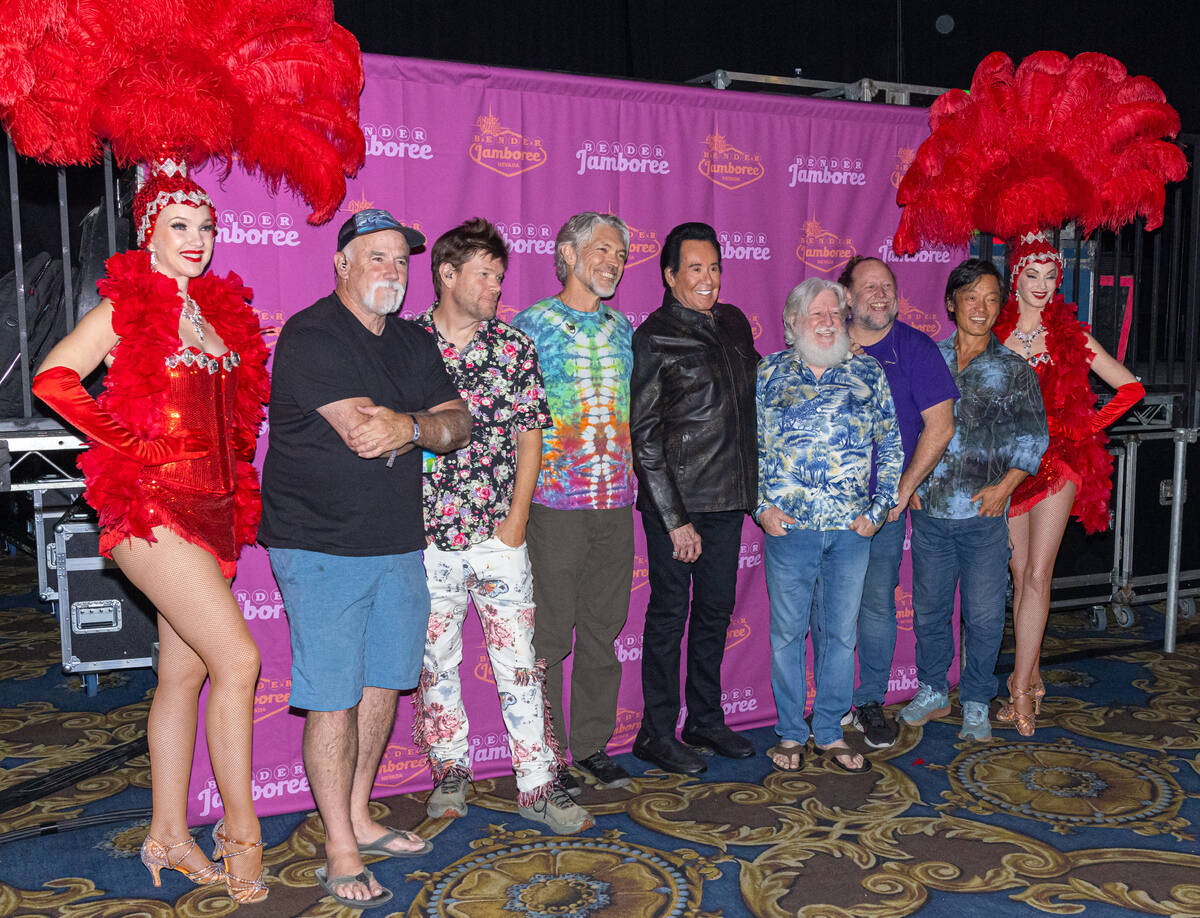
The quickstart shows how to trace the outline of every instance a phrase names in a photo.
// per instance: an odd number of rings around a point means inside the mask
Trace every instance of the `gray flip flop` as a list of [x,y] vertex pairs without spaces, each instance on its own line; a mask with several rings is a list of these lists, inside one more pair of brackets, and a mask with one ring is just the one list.
[[369,890],[371,882],[374,878],[372,873],[366,868],[357,875],[345,875],[329,879],[326,867],[318,867],[315,872],[315,876],[319,884],[329,896],[344,906],[357,909],[368,909],[376,907],[390,901],[393,896],[392,892],[385,887],[379,895],[365,899],[355,899],[341,896],[332,891],[335,886],[356,882],[364,884]]
[[395,829],[390,827],[385,827],[385,833],[371,843],[359,845],[358,850],[361,855],[376,855],[395,858],[414,857],[422,856],[432,850],[432,844],[427,840],[423,840],[423,845],[420,849],[406,850],[395,850],[387,847],[394,839],[401,838],[407,840],[420,839],[415,833]]

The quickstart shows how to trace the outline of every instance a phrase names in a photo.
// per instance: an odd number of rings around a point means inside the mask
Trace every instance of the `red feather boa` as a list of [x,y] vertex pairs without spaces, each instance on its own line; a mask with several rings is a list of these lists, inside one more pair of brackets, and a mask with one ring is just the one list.
[[[1041,499],[1061,489],[1072,476],[1063,476],[1064,465],[1080,476],[1071,512],[1091,534],[1109,528],[1108,510],[1111,491],[1112,459],[1107,450],[1107,435],[1102,432],[1092,433],[1091,422],[1095,415],[1096,396],[1089,386],[1088,376],[1093,356],[1086,343],[1087,326],[1078,320],[1075,307],[1057,294],[1043,312],[1041,321],[1046,329],[1046,346],[1052,360],[1038,365],[1037,370],[1047,417],[1052,429],[1049,446],[1037,474],[1021,483],[1012,496],[1010,515],[1025,512]],[[994,328],[994,334],[1002,343],[1010,336],[1017,322],[1018,309],[1015,297],[1010,296]]]
[[[176,282],[149,267],[149,254],[139,250],[115,254],[106,262],[106,275],[98,284],[101,295],[113,301],[112,327],[121,340],[113,352],[114,360],[98,403],[140,436],[153,439],[164,431],[162,409],[169,384],[164,358],[181,350],[178,330],[180,305]],[[265,365],[268,354],[257,315],[248,305],[253,292],[232,272],[225,278],[207,275],[191,280],[187,290],[229,349],[241,355],[231,435],[235,444],[241,436],[254,442],[270,387]],[[85,478],[87,501],[97,509],[102,529],[152,540],[151,526],[141,502],[137,481],[142,468],[138,463],[94,442],[77,460]],[[252,464],[239,458],[235,467],[235,535],[238,548],[255,540],[261,502],[257,471]]]

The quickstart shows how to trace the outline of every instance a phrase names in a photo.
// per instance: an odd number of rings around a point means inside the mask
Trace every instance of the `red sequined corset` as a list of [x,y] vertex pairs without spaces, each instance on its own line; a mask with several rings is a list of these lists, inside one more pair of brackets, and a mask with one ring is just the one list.
[[175,483],[196,490],[219,494],[231,493],[235,488],[234,453],[231,428],[235,410],[239,356],[232,350],[219,358],[188,348],[166,359],[169,383],[163,409],[165,418],[164,433],[197,437],[212,444],[212,450],[203,457],[163,464],[150,470],[150,477],[160,482]]

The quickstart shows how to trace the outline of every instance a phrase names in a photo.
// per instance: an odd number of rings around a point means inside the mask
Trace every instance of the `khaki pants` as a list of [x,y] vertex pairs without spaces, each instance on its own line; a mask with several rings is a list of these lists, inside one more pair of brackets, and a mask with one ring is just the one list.
[[[534,643],[537,656],[546,662],[546,690],[556,736],[561,744],[569,735],[569,750],[576,761],[604,749],[614,730],[622,667],[613,646],[628,616],[633,564],[633,508],[557,510],[533,503],[526,536],[533,571],[536,612]],[[567,733],[562,698],[562,661],[572,653],[570,729]]]

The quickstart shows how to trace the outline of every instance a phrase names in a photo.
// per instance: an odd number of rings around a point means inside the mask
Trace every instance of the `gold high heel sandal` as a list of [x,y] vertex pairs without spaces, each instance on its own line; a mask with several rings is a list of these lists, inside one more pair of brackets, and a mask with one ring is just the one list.
[[1006,681],[1006,687],[1009,693],[1009,701],[1002,703],[995,716],[997,721],[1012,723],[1013,719],[1013,708],[1011,704],[1013,675],[1010,674]]
[[1037,705],[1036,688],[1032,686],[1023,690],[1011,692],[1008,703],[997,714],[997,718],[1013,723],[1021,736],[1029,737],[1034,734],[1036,726],[1035,714],[1023,714],[1016,709],[1016,699],[1033,696],[1034,700],[1035,712]]
[[[1012,706],[1012,676],[1010,675],[1006,683],[1008,689],[1010,693],[1010,699],[999,708],[996,715],[997,720],[1012,723],[1014,719],[1014,710]],[[1040,681],[1032,686],[1033,702],[1033,716],[1039,715],[1041,702],[1046,693],[1044,682]]]
[[224,862],[224,873],[229,897],[239,904],[251,904],[260,902],[266,899],[269,891],[264,878],[264,872],[261,868],[257,879],[247,879],[233,874],[228,863],[230,859],[258,848],[263,848],[263,841],[247,842],[228,838],[223,831],[223,818],[213,827],[212,834],[214,845],[214,858],[221,858]]
[[[147,835],[141,850],[141,862],[151,872],[155,888],[161,886],[160,871],[164,868],[182,873],[186,878],[197,885],[202,886],[220,882],[225,879],[225,872],[220,864],[209,861],[206,866],[197,870],[190,870],[182,863],[196,846],[196,840],[189,835],[188,840],[173,844],[165,844]],[[172,862],[171,852],[180,848],[186,849]]]

